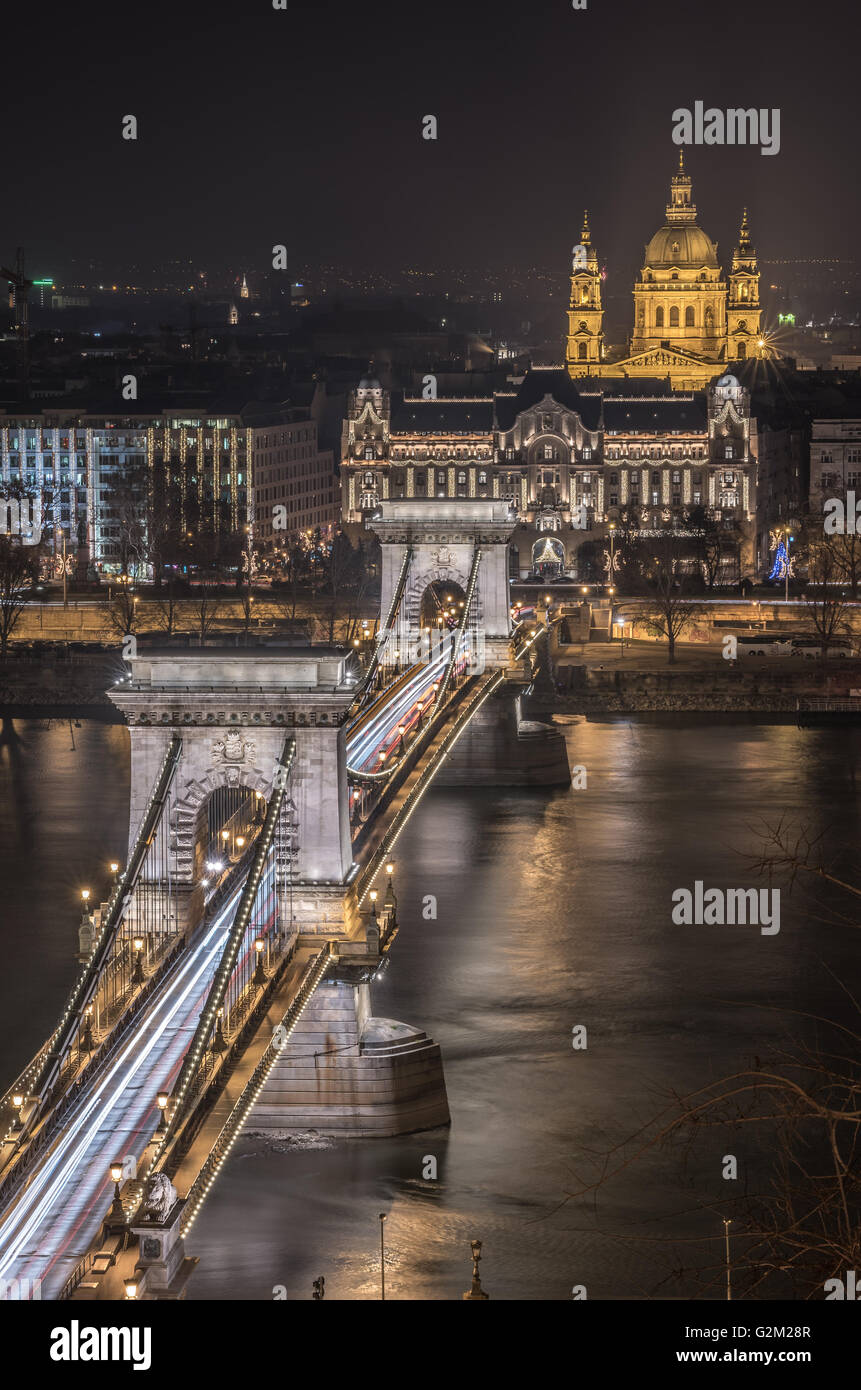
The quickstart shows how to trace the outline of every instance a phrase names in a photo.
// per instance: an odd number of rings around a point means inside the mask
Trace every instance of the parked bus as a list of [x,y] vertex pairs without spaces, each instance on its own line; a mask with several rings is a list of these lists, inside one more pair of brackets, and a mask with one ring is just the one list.
[[[800,656],[806,659],[814,659],[821,658],[823,649],[822,639],[814,635],[796,637],[792,641],[791,651],[793,656]],[[853,655],[852,643],[848,637],[835,637],[830,639],[827,645],[827,656],[832,657],[840,657],[845,658]]]

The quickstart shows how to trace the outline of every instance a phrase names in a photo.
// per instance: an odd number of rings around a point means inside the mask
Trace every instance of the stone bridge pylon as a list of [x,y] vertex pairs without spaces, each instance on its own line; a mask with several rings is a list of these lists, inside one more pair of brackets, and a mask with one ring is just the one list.
[[405,555],[411,551],[409,570],[391,638],[406,651],[418,651],[421,635],[421,613],[426,594],[433,585],[454,585],[465,594],[477,545],[482,551],[468,625],[481,635],[486,666],[508,664],[511,626],[508,569],[508,547],[517,519],[507,503],[495,499],[392,499],[381,503],[380,514],[367,522],[380,540],[382,549],[381,622],[385,621],[395,595]]
[[165,814],[170,817],[172,885],[192,914],[199,905],[201,827],[211,798],[223,788],[242,788],[268,801],[288,734],[295,738],[296,749],[285,800],[295,844],[291,867],[294,930],[338,935],[343,929],[345,883],[352,864],[344,722],[356,689],[343,650],[326,648],[298,652],[290,647],[145,651],[131,661],[132,676],[112,689],[111,698],[125,715],[131,741],[130,845],[134,840],[164,756],[175,733],[183,739],[181,755]]

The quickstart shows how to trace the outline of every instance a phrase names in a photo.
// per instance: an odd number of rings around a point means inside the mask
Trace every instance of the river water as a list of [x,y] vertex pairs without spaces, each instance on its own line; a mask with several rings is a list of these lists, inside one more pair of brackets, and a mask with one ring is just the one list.
[[[373,987],[374,1013],[422,1027],[442,1046],[452,1119],[451,1129],[397,1139],[325,1143],[302,1149],[248,1135],[234,1148],[187,1242],[201,1262],[188,1290],[191,1299],[309,1299],[313,1278],[325,1275],[327,1298],[360,1299],[379,1297],[379,1214],[384,1212],[388,1298],[457,1299],[470,1283],[469,1240],[483,1240],[482,1277],[492,1299],[569,1299],[578,1284],[594,1299],[709,1296],[708,1273],[722,1257],[727,1194],[767,1179],[769,1157],[757,1152],[749,1130],[732,1139],[740,1174],[734,1185],[721,1178],[727,1135],[707,1133],[687,1160],[675,1149],[657,1151],[626,1168],[589,1203],[564,1200],[580,1179],[595,1177],[604,1155],[662,1110],[670,1093],[702,1086],[789,1038],[811,1037],[816,1025],[799,1014],[846,1017],[845,985],[857,988],[858,927],[824,919],[844,903],[832,895],[823,914],[802,888],[781,891],[781,932],[767,937],[753,927],[673,926],[670,896],[676,888],[758,886],[744,855],[757,847],[763,825],[783,818],[819,836],[830,862],[848,872],[859,831],[859,730],[806,730],[743,719],[665,715],[569,722],[570,761],[587,769],[587,786],[577,791],[437,790],[426,795],[398,843],[396,881],[401,929],[381,979]],[[79,887],[106,890],[108,860],[124,853],[128,796],[128,737],[117,725],[28,720],[6,721],[0,745],[0,911],[6,969],[0,979],[0,1054],[7,1085],[49,1030],[73,976]],[[437,899],[437,920],[423,920],[421,902],[430,894]],[[586,1025],[588,1048],[572,1048],[572,1028]],[[435,1158],[437,1179],[424,1177]]]

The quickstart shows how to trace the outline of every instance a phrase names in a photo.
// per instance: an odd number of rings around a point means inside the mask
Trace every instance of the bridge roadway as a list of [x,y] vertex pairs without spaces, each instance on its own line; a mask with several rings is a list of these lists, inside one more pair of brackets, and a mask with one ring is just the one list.
[[[347,729],[347,767],[352,772],[379,772],[381,767],[380,753],[384,751],[387,759],[396,752],[400,741],[400,725],[404,726],[407,735],[414,731],[421,715],[424,721],[434,713],[434,704],[439,686],[444,678],[448,657],[447,653],[433,656],[430,661],[415,663],[399,676],[382,696],[368,706]],[[462,655],[455,668],[459,676],[466,670],[466,656]]]
[[[56,1298],[73,1269],[96,1238],[111,1201],[110,1163],[131,1154],[140,1161],[155,1131],[158,1115],[154,1100],[159,1090],[172,1089],[216,971],[242,891],[241,881],[210,926],[199,930],[141,1013],[135,1029],[83,1090],[55,1139],[35,1162],[25,1182],[0,1218],[0,1281],[41,1281],[41,1297]],[[358,757],[365,764],[378,766],[377,751],[399,740],[398,726],[417,722],[419,700],[434,700],[433,682],[445,671],[445,657],[426,665],[409,668],[395,684],[391,698],[378,700],[353,725],[359,732],[348,739],[348,764]],[[191,1174],[210,1133],[248,1069],[252,1071],[257,1048],[250,1047],[177,1174],[179,1191],[184,1191],[185,1169]],[[307,946],[298,952],[272,1006],[276,1013],[298,981],[314,952]],[[424,754],[388,808],[394,816],[421,775]],[[368,863],[382,839],[382,828],[375,827],[361,857]],[[428,756],[444,736],[444,726],[428,745]]]
[[0,1281],[41,1280],[42,1298],[55,1297],[86,1248],[90,1245],[110,1205],[111,1184],[108,1172],[111,1163],[130,1154],[139,1157],[154,1132],[158,1114],[154,1099],[161,1088],[170,1090],[192,1036],[223,949],[242,889],[238,886],[210,927],[204,929],[174,965],[160,989],[142,1012],[136,1028],[85,1089],[53,1143],[35,1164],[26,1182],[0,1220]]

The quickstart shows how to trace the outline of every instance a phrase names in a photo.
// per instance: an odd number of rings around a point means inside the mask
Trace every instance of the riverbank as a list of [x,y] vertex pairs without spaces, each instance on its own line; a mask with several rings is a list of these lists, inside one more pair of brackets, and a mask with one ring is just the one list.
[[823,698],[833,701],[851,701],[861,688],[861,660],[836,658],[826,664],[790,658],[778,659],[747,658],[743,661],[724,662],[718,653],[685,652],[679,664],[658,666],[658,652],[629,651],[623,654],[611,644],[589,644],[580,659],[554,666],[554,694],[548,689],[534,698],[531,707],[546,713],[633,713],[656,712],[794,714],[800,702]]

